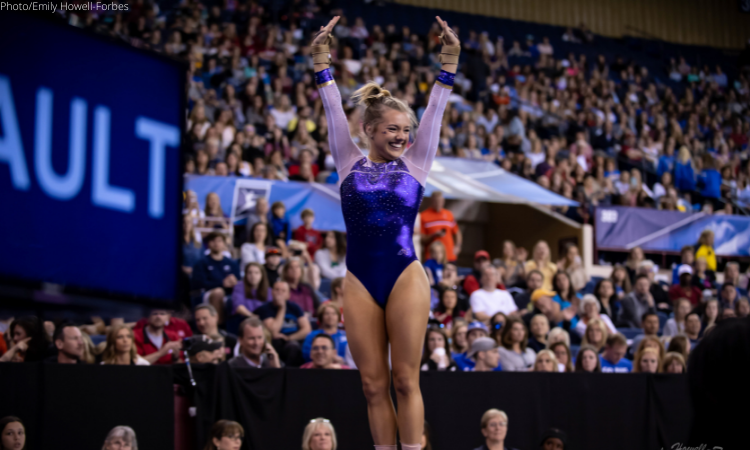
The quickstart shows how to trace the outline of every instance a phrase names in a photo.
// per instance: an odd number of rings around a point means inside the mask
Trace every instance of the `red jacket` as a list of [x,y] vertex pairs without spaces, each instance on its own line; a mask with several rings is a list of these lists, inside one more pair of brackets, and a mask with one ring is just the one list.
[[[150,340],[145,332],[144,333],[145,328],[133,329],[135,343],[137,348],[137,352],[141,357],[155,353],[159,350]],[[181,360],[176,351],[165,355],[155,362],[154,364],[171,364],[175,362],[180,362]],[[175,333],[164,328],[163,333],[164,339],[162,345],[166,344],[169,341],[178,341],[182,339]]]
[[690,301],[693,306],[698,306],[701,302],[702,292],[699,288],[695,286],[691,286],[689,292],[684,290],[680,285],[674,285],[670,287],[668,293],[669,299],[673,302],[680,298],[686,298]]
[[[171,317],[168,324],[165,325],[165,329],[177,335],[180,339],[185,337],[189,337],[193,336],[193,331],[185,320],[177,318]],[[143,329],[148,323],[148,318],[143,318],[138,321],[132,330]]]
[[312,228],[308,230],[302,225],[293,231],[293,239],[298,241],[305,242],[307,245],[310,256],[314,257],[316,251],[322,247],[323,243],[323,238],[321,232]]

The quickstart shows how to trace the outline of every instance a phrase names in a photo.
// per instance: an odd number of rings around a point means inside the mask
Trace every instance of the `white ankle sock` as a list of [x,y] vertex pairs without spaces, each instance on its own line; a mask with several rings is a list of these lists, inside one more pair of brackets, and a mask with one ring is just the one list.
[[395,450],[397,449],[397,445],[376,445],[374,446],[375,450]]
[[421,444],[404,444],[402,441],[401,446],[402,450],[421,450]]

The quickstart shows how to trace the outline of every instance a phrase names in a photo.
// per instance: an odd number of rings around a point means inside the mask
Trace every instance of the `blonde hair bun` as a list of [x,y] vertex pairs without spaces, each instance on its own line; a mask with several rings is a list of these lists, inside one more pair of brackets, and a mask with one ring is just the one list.
[[352,94],[352,98],[356,105],[364,105],[368,107],[372,106],[380,101],[384,98],[388,97],[392,97],[391,92],[383,88],[375,82],[369,82]]

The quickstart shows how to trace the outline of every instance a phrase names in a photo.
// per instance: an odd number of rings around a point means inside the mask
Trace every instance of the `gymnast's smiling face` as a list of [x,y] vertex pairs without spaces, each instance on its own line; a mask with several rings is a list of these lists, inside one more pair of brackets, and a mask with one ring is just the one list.
[[391,161],[401,157],[409,141],[409,136],[412,126],[408,114],[390,108],[386,108],[380,119],[376,124],[367,127],[365,131],[369,142],[369,146],[370,150],[369,157],[373,162],[380,162]]

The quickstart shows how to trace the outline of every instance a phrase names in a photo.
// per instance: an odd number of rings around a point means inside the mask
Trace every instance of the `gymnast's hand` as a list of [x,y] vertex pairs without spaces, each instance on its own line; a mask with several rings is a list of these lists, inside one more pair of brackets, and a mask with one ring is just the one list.
[[314,37],[310,45],[324,45],[326,42],[328,34],[332,33],[334,27],[339,20],[340,16],[335,16],[324,28],[322,25],[320,29]]
[[450,28],[447,22],[443,20],[438,16],[436,16],[438,23],[441,27],[443,36],[444,44],[453,46],[454,45],[460,45],[459,39],[455,32]]

